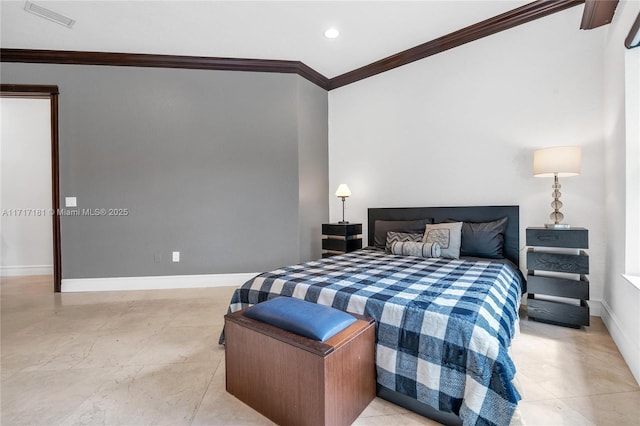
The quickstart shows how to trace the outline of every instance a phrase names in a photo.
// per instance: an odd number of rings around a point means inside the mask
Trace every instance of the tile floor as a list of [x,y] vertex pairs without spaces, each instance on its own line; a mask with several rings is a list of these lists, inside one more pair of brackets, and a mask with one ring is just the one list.
[[[272,423],[224,391],[224,350],[216,343],[233,288],[53,294],[50,277],[3,278],[0,285],[1,313],[1,425],[68,425],[91,424],[122,425],[268,425]],[[592,316],[592,326],[581,331],[528,321],[523,311],[520,335],[513,342],[513,353],[524,398],[519,406],[526,425],[640,425],[640,390],[600,319]],[[356,421],[355,425],[434,425],[432,421],[376,398]]]

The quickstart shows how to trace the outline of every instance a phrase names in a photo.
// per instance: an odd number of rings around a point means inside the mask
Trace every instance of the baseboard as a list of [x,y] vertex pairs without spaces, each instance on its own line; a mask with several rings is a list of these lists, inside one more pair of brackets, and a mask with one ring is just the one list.
[[62,279],[62,292],[82,292],[105,291],[144,290],[174,289],[189,288],[200,288],[234,286],[239,286],[257,275],[257,273],[237,273],[233,274],[180,275],[170,276],[121,277],[103,278]]
[[606,301],[602,301],[602,319],[610,334],[615,343],[637,382],[640,384],[640,355],[640,347],[635,347],[622,328],[616,316]]
[[0,276],[19,276],[42,275],[53,275],[53,265],[20,265],[18,266],[0,266]]
[[602,303],[604,303],[600,300],[596,300],[590,299],[589,301],[588,299],[589,311],[589,315],[591,316],[602,317]]

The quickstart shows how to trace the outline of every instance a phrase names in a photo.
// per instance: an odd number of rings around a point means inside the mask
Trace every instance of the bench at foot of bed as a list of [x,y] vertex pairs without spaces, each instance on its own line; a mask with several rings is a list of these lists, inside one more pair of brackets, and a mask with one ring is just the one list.
[[280,425],[350,425],[375,397],[376,388],[374,351],[375,339],[375,325],[371,318],[355,315],[357,321],[323,342],[304,337],[243,315],[244,310],[225,315],[226,390],[254,409]]

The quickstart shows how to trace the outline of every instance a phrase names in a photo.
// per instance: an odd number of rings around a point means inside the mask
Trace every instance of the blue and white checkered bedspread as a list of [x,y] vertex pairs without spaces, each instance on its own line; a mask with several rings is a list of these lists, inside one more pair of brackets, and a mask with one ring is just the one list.
[[375,250],[363,250],[283,268],[261,274],[246,283],[233,294],[229,310],[233,312],[280,295],[293,297],[372,317],[376,320],[377,343],[376,350],[377,380],[380,385],[414,398],[439,410],[458,414],[466,425],[509,424],[520,396],[512,383],[515,367],[507,352],[511,341],[518,329],[518,312],[522,283],[521,275],[510,265],[498,262],[434,259],[389,255]]

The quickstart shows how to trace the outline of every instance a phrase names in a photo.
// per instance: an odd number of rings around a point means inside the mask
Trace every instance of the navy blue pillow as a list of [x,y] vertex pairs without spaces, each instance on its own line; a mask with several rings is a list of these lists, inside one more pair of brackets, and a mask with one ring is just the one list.
[[248,309],[243,315],[311,339],[323,342],[355,322],[356,318],[345,312],[327,306],[321,305],[290,297],[279,297],[260,303]]
[[504,235],[506,228],[508,219],[506,217],[493,221],[476,223],[468,222],[464,222],[462,227],[460,256],[468,256],[498,259],[504,258],[503,250],[504,242]]

